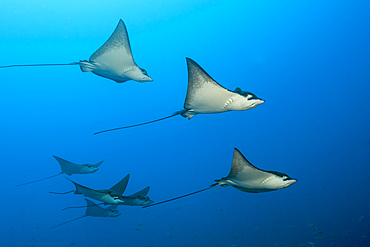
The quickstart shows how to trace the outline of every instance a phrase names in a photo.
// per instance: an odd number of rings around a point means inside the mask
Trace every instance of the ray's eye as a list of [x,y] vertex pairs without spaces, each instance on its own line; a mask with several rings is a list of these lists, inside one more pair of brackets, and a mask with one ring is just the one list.
[[246,95],[245,95],[247,99],[258,99],[258,97],[254,94],[250,92],[246,92]]
[[121,199],[120,198],[120,196],[111,192],[109,192],[109,195],[115,200]]
[[147,74],[146,70],[145,70],[141,68],[140,69],[144,75],[148,75]]

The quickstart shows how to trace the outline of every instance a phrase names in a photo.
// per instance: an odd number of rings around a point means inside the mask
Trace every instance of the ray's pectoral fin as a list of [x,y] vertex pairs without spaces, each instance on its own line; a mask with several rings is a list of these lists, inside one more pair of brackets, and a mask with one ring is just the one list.
[[101,161],[93,165],[92,166],[97,168],[98,167],[105,161]]
[[109,190],[118,194],[118,195],[122,195],[124,192],[128,184],[129,178],[130,178],[130,174],[127,175],[119,182],[109,189]]
[[147,196],[148,193],[150,189],[150,186],[148,186],[143,189],[133,194],[132,196],[139,195]]

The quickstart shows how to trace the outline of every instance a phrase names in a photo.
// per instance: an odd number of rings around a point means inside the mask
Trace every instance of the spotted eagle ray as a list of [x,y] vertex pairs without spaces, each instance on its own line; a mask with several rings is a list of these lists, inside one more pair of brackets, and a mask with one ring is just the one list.
[[93,202],[85,198],[87,205],[87,206],[85,214],[79,217],[51,227],[51,228],[55,228],[63,225],[77,220],[88,216],[99,217],[116,217],[122,214],[116,209],[118,205],[112,205],[106,208],[101,207],[96,204]]
[[[129,180],[130,174],[128,174],[119,182],[109,189],[100,190],[96,190],[86,187],[75,182],[67,178],[69,180],[75,185],[76,189],[71,191],[59,193],[60,192],[49,192],[55,194],[65,194],[69,193],[74,192],[74,194],[81,194],[87,197],[103,202],[103,204],[115,204],[119,205],[140,206],[144,206],[154,202],[147,196],[149,191],[150,187],[148,186],[142,190],[134,194],[127,196],[122,196],[127,186]],[[75,207],[68,207],[62,210],[70,208],[77,208]]]
[[17,65],[0,66],[0,68],[20,67],[39,66],[73,65],[79,65],[82,72],[91,72],[99,76],[121,83],[130,80],[134,80],[140,82],[144,82],[153,81],[153,79],[148,76],[145,70],[137,66],[133,59],[128,35],[126,27],[121,18],[115,30],[106,42],[96,51],[92,54],[89,60],[80,60],[79,62],[75,62],[64,64],[39,64]]
[[233,91],[228,90],[215,81],[209,74],[194,61],[190,58],[186,58],[188,71],[188,88],[183,110],[178,111],[169,116],[143,123],[105,130],[94,133],[95,134],[116,130],[140,126],[170,118],[179,115],[189,119],[189,120],[197,114],[206,114],[219,113],[231,111],[242,111],[251,109],[265,102],[264,101],[251,92],[244,91],[239,88],[237,88]]
[[92,173],[96,172],[99,168],[98,167],[104,162],[102,161],[101,161],[95,164],[76,164],[63,159],[59,157],[53,155],[53,157],[57,160],[60,165],[62,172],[59,173],[48,177],[29,182],[17,185],[16,186],[16,187],[25,185],[37,182],[54,177],[55,177],[62,174],[66,174],[70,176],[74,174],[85,174]]
[[239,150],[235,148],[234,153],[231,170],[228,176],[221,179],[216,180],[215,179],[216,183],[204,189],[193,192],[185,195],[160,202],[149,205],[144,206],[143,208],[161,204],[167,202],[175,200],[195,194],[209,189],[215,187],[219,185],[225,187],[230,185],[239,190],[244,191],[242,192],[256,193],[273,191],[279,189],[286,188],[298,181],[290,177],[286,174],[280,172],[272,171],[266,171],[258,168],[251,164],[242,154]]

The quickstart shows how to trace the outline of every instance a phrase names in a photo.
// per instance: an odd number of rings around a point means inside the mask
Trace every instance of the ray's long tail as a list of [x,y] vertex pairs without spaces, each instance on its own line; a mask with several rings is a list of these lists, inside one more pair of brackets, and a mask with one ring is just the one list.
[[77,65],[80,63],[78,62],[71,62],[73,63],[59,64],[35,64],[19,65],[12,65],[0,66],[0,69],[3,68],[20,67],[25,67],[42,66],[54,66],[71,65]]
[[58,227],[63,225],[77,220],[83,218],[87,216],[88,215],[84,215],[82,216],[81,216],[77,218],[70,220],[54,226],[52,227],[51,228],[51,229],[54,228]]
[[71,207],[67,207],[61,210],[63,211],[69,209],[80,208],[95,207],[96,206],[105,204],[103,201],[102,203],[94,204],[95,205],[80,206]]
[[49,193],[54,194],[68,194],[76,191],[74,190],[70,190],[72,191],[62,192],[55,192],[49,191]]
[[170,118],[171,118],[180,114],[184,113],[187,110],[180,110],[182,111],[178,111],[171,115],[161,118],[147,122],[142,123],[128,126],[119,127],[105,130],[94,133],[94,135],[100,134],[101,133],[113,131],[123,129],[135,127],[144,125],[156,122]]
[[65,172],[62,172],[57,174],[44,178],[29,182],[21,184],[16,185],[15,187],[17,187],[21,186],[26,185],[37,182],[51,178],[55,177],[64,173]]
[[174,198],[163,201],[156,203],[151,204],[141,207],[144,208],[145,208],[161,204],[172,201],[186,197],[192,195],[202,192],[206,190],[210,189],[219,185],[219,183],[216,183],[207,188],[196,191],[188,194],[184,195]]

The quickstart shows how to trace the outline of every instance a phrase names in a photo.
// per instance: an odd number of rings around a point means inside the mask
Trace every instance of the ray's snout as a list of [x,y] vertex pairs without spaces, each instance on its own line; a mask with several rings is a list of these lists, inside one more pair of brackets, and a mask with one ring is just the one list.
[[265,103],[265,100],[261,99],[257,99],[259,100],[256,100],[255,104],[257,105],[255,106]]
[[287,180],[287,182],[285,186],[283,187],[286,188],[290,186],[298,181],[299,180],[295,179],[289,178],[291,179]]
[[142,82],[151,82],[154,80],[150,77],[148,76],[143,78],[139,81]]

